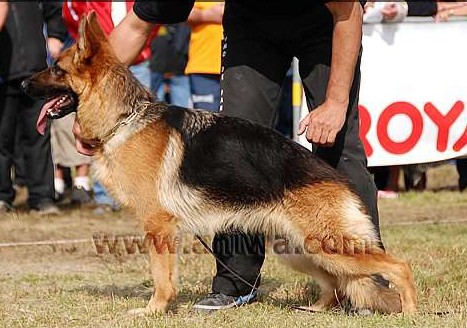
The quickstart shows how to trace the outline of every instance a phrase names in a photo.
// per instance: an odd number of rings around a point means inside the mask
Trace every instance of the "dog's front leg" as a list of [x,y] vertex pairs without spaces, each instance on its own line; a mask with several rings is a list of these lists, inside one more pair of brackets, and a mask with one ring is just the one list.
[[163,235],[154,235],[148,238],[150,244],[149,251],[151,272],[154,284],[154,292],[147,306],[147,310],[152,313],[157,312],[166,312],[171,302],[176,296],[176,291],[177,271],[176,267],[177,261],[175,234],[167,235],[161,234]]
[[150,267],[154,285],[154,292],[146,308],[133,310],[130,312],[133,314],[146,314],[163,313],[167,311],[171,301],[175,298],[177,293],[176,286],[178,278],[177,265],[177,258],[178,236],[176,228],[175,219],[166,213],[160,213],[145,220],[146,241],[148,246],[150,261]]

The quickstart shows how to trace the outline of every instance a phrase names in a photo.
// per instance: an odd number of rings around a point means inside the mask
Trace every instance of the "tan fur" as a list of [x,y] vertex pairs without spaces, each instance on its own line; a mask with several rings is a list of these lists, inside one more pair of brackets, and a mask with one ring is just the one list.
[[[282,256],[283,260],[296,270],[312,275],[321,288],[320,297],[310,309],[316,311],[328,309],[336,305],[340,297],[347,296],[352,300],[352,304],[357,307],[374,309],[386,313],[401,312],[411,312],[415,311],[416,297],[411,272],[404,262],[396,260],[378,247],[379,243],[368,217],[362,210],[361,202],[339,184],[325,182],[291,192],[284,203],[289,210],[295,224],[299,225],[304,241],[303,247],[307,254]],[[369,276],[376,273],[380,273],[396,285],[397,289],[390,289],[377,286]],[[404,304],[404,294],[402,298],[403,308],[398,294],[402,291],[411,290]],[[395,283],[393,277],[406,276]]]
[[[298,189],[286,190],[283,199],[262,204],[233,208],[206,198],[203,192],[184,184],[179,175],[185,147],[180,134],[155,115],[145,113],[142,103],[151,101],[151,97],[118,62],[97,23],[94,14],[81,21],[80,42],[61,56],[58,62],[67,72],[66,77],[53,78],[49,72],[41,73],[34,78],[34,83],[47,85],[60,83],[71,87],[79,97],[78,116],[84,139],[99,141],[94,165],[98,178],[123,205],[133,210],[143,223],[144,229],[151,242],[149,248],[151,271],[154,282],[154,293],[147,307],[139,312],[148,313],[166,311],[176,294],[176,235],[182,229],[198,234],[212,234],[232,227],[255,233],[259,232],[272,236],[281,235],[288,239],[292,248],[300,250],[301,255],[285,255],[284,260],[293,268],[313,276],[321,287],[321,295],[311,309],[322,311],[339,304],[341,298],[348,297],[355,306],[366,307],[383,312],[398,312],[413,313],[416,309],[416,292],[411,270],[407,263],[386,253],[381,249],[373,227],[361,201],[342,182],[317,182]],[[375,285],[371,277],[378,273],[391,282],[396,288],[390,289]],[[199,114],[193,131],[209,124],[215,118],[210,114]],[[121,120],[134,114],[139,117],[127,125],[118,125]],[[94,64],[85,66],[85,59],[93,58]]]
[[[140,218],[160,207],[156,191],[160,180],[158,175],[162,165],[162,155],[166,148],[169,135],[168,129],[160,123],[154,123],[149,127],[135,134],[120,145],[118,151],[108,152],[100,152],[95,155],[94,165],[96,176],[103,185],[111,190],[120,203],[134,210]],[[145,175],[140,173],[145,171]],[[138,185],[138,189],[133,187]]]

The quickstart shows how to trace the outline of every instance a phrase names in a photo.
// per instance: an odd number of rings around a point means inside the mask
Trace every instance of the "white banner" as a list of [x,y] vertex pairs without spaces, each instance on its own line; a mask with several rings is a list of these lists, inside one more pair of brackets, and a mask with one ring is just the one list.
[[[364,25],[362,70],[362,81],[360,95],[361,136],[368,158],[369,166],[376,166],[417,163],[438,161],[467,155],[467,21],[456,21],[445,23],[418,20],[396,24],[372,24]],[[306,104],[302,105],[302,116],[307,114]]]

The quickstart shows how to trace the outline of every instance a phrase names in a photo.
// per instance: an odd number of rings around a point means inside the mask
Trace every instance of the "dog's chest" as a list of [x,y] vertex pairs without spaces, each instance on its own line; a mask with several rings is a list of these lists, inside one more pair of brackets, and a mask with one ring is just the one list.
[[99,181],[116,200],[123,205],[131,205],[130,194],[127,189],[125,183],[122,183],[126,178],[122,173],[120,168],[119,168],[114,164],[102,157],[95,157],[93,164],[93,170],[95,178]]

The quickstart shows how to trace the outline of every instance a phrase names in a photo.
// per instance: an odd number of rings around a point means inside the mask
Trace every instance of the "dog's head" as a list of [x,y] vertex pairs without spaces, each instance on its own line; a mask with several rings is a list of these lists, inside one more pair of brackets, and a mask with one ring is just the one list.
[[38,131],[43,135],[48,117],[54,119],[63,117],[72,112],[79,110],[82,104],[87,102],[86,107],[91,107],[87,115],[99,119],[99,113],[92,113],[93,110],[97,111],[98,103],[93,106],[88,105],[95,102],[96,96],[90,91],[104,76],[106,64],[113,63],[117,60],[106,37],[98,23],[95,12],[92,12],[80,20],[79,35],[76,43],[61,54],[52,67],[34,75],[22,83],[23,91],[35,98],[41,98],[46,100],[38,119],[37,126]]

